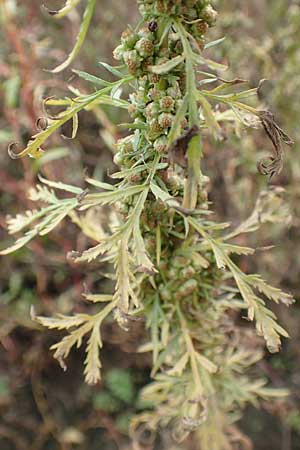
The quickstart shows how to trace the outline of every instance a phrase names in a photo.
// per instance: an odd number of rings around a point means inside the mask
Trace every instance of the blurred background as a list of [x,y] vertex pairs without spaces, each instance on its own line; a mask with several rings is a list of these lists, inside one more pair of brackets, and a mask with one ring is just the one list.
[[[104,328],[103,381],[94,388],[84,384],[82,372],[83,352],[73,352],[68,360],[68,371],[64,374],[48,350],[59,334],[43,330],[30,320],[30,305],[34,305],[39,314],[83,312],[90,308],[82,299],[83,284],[95,291],[106,282],[98,266],[79,267],[66,260],[67,251],[86,247],[86,239],[70,221],[61,225],[48,236],[34,240],[28,247],[0,260],[0,450],[125,450],[132,447],[128,438],[128,425],[131,416],[142,409],[137,393],[149,380],[150,361],[147,356],[134,354],[143,337],[143,326],[138,323],[131,333],[126,333],[113,323],[107,323]],[[113,169],[112,152],[114,140],[122,135],[115,125],[124,119],[124,112],[107,108],[81,113],[79,131],[75,140],[67,141],[58,134],[49,140],[46,154],[38,161],[27,159],[12,161],[7,154],[7,145],[12,141],[18,141],[24,145],[35,130],[36,119],[43,115],[41,97],[66,94],[69,83],[86,93],[91,87],[75,77],[70,69],[56,76],[44,71],[63,61],[73,45],[80,22],[81,7],[62,20],[57,20],[47,14],[38,0],[0,0],[0,229],[1,249],[12,242],[5,229],[5,217],[32,207],[25,193],[37,180],[38,172],[51,179],[83,186],[83,170],[98,178],[105,177],[108,169]],[[210,33],[211,40],[226,36],[226,41],[211,50],[210,57],[231,64],[226,79],[238,77],[248,80],[250,87],[256,87],[261,79],[267,79],[259,92],[260,105],[273,111],[277,122],[295,140],[295,145],[286,151],[284,171],[271,183],[286,188],[285,199],[292,215],[290,224],[270,225],[246,239],[247,244],[257,247],[276,246],[268,251],[240,261],[244,270],[258,271],[274,285],[282,287],[299,299],[300,189],[299,117],[300,103],[300,2],[291,0],[220,0],[214,2],[219,12],[219,23]],[[275,387],[288,387],[292,396],[275,404],[263,404],[260,410],[249,407],[239,425],[252,440],[253,446],[246,440],[243,447],[247,450],[296,450],[300,448],[300,310],[298,302],[289,309],[275,305],[274,310],[291,336],[291,340],[285,340],[280,354],[266,356],[255,370],[266,377]],[[240,138],[228,135],[222,143],[205,142],[205,169],[211,180],[210,196],[220,220],[238,223],[249,215],[259,194],[267,185],[267,179],[257,173],[256,161],[270,149],[270,143],[261,130],[244,130]],[[71,67],[103,76],[98,61],[112,62],[111,54],[124,27],[138,18],[135,0],[98,0],[95,15],[83,49]],[[158,438],[155,448],[173,450],[194,448],[187,442],[179,446],[169,442],[167,433]],[[62,1],[48,1],[47,6],[52,9],[60,8]],[[68,135],[68,127],[62,131]]]

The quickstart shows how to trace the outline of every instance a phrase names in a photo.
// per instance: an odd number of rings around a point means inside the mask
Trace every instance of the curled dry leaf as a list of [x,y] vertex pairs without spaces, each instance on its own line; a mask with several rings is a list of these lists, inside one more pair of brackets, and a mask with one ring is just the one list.
[[275,175],[278,175],[282,171],[283,165],[283,153],[282,142],[288,145],[292,145],[294,143],[292,139],[279,127],[275,121],[274,116],[271,111],[265,110],[259,112],[259,117],[262,125],[267,135],[270,139],[274,147],[273,151],[273,155],[265,157],[258,161],[257,166],[259,172],[263,175],[269,175],[270,179]]
[[186,154],[190,140],[199,133],[199,128],[195,125],[190,128],[182,135],[173,142],[169,149],[169,158],[171,162],[177,164],[183,168],[186,168],[188,163]]

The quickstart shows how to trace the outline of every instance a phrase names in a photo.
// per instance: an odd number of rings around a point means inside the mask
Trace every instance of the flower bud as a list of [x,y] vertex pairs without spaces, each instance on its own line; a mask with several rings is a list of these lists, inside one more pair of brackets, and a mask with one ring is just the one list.
[[174,99],[180,98],[181,97],[181,93],[180,88],[178,83],[176,82],[177,83],[167,89],[167,95],[173,98]]
[[203,20],[207,22],[209,26],[213,26],[215,24],[218,14],[216,10],[210,5],[207,5],[203,10],[201,15],[202,15]]
[[151,100],[158,101],[160,99],[161,95],[161,94],[160,90],[155,87],[149,90],[149,97]]
[[162,113],[161,115],[160,113],[158,120],[159,124],[163,129],[171,127],[173,122],[174,117],[172,114],[168,113]]
[[124,48],[123,45],[119,45],[114,49],[113,54],[114,59],[118,60],[119,61],[123,59],[124,52]]
[[131,135],[124,138],[118,140],[116,144],[117,147],[119,152],[123,153],[121,154],[126,154],[132,152],[133,150],[133,141],[134,137]]
[[149,118],[154,118],[158,116],[159,110],[159,105],[157,103],[153,102],[152,102],[148,104],[146,108],[146,117]]
[[193,33],[196,35],[204,35],[208,29],[209,27],[208,23],[204,21],[202,21],[195,23],[193,26]]
[[138,40],[135,46],[135,48],[141,56],[145,57],[150,56],[153,54],[154,48],[153,42],[150,40],[145,38],[141,38],[143,39]]
[[164,96],[160,101],[160,107],[163,111],[170,112],[174,107],[174,103],[175,103],[172,97],[170,96]]
[[121,37],[121,41],[126,50],[128,50],[133,49],[138,39],[138,36],[132,29],[128,28],[122,33]]
[[136,105],[130,104],[128,107],[128,112],[131,117],[134,118],[136,117],[138,111]]
[[184,267],[189,263],[189,259],[183,256],[176,256],[172,258],[171,262],[172,266],[176,268],[180,268],[180,269]]
[[140,66],[141,61],[139,56],[136,50],[130,50],[124,52],[123,57],[125,62],[128,67],[129,72],[134,74],[139,66]]
[[156,139],[163,133],[163,129],[160,125],[158,121],[156,119],[152,119],[150,123],[150,128],[148,134],[147,132],[147,136],[150,141],[154,141]]
[[162,299],[162,300],[167,301],[171,301],[172,297],[172,294],[169,289],[168,289],[163,285],[162,284],[159,288],[159,292]]
[[170,268],[167,273],[167,276],[169,280],[173,280],[173,281],[177,279],[178,275],[177,270],[174,268]]
[[186,297],[190,295],[196,290],[198,285],[197,280],[193,279],[190,279],[185,282],[185,283],[181,285],[177,291],[176,296],[178,299]]
[[157,152],[161,153],[165,153],[167,151],[168,147],[168,141],[166,136],[162,136],[155,140],[154,144],[154,148]]
[[116,166],[121,166],[123,164],[124,160],[123,154],[121,152],[117,152],[114,156],[113,160],[114,164],[118,165]]
[[194,268],[192,266],[188,266],[186,267],[181,270],[181,274],[183,278],[190,278],[196,273]]

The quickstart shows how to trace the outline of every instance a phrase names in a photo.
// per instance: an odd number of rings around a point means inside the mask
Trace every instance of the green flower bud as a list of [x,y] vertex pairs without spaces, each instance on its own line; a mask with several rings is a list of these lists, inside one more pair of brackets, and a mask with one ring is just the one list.
[[204,21],[200,21],[200,22],[195,23],[192,28],[192,30],[193,34],[198,35],[204,35],[207,31],[209,27],[208,23]]
[[158,120],[159,124],[163,129],[171,127],[173,122],[174,117],[172,114],[168,113],[162,113],[161,115],[160,113]]
[[116,166],[121,166],[124,162],[124,157],[122,153],[121,152],[117,152],[114,156],[113,160],[114,164],[118,165]]
[[153,42],[151,40],[144,38],[143,38],[136,42],[135,48],[141,56],[145,57],[150,56],[153,54],[154,48]]
[[160,90],[155,87],[149,90],[149,98],[154,101],[159,101],[160,97],[161,99],[161,94]]
[[179,175],[175,174],[170,177],[169,178],[167,184],[168,188],[170,189],[173,194],[179,191],[184,189],[184,183],[182,179]]
[[156,12],[159,14],[165,14],[169,12],[170,14],[170,11],[167,4],[168,3],[163,0],[157,0],[156,5]]
[[148,40],[152,41],[154,36],[153,35],[150,31],[147,25],[143,26],[138,30],[138,34],[139,38],[144,38]]
[[175,281],[177,279],[178,275],[177,270],[174,268],[170,268],[167,273],[167,276],[169,280],[171,280]]
[[130,104],[128,107],[128,112],[131,117],[134,118],[137,116],[138,110],[136,106],[137,105]]
[[125,50],[133,49],[139,37],[138,36],[132,29],[128,28],[122,33],[121,37],[121,41],[124,46],[127,49]]
[[131,135],[124,138],[118,140],[116,144],[118,151],[122,153],[123,155],[129,153],[133,151],[133,142],[134,136]]
[[175,102],[171,96],[164,96],[160,101],[160,107],[163,111],[170,112],[174,107]]
[[175,256],[171,261],[172,266],[176,268],[180,268],[180,269],[188,265],[189,263],[189,259],[183,256]]
[[176,296],[178,298],[182,298],[186,297],[190,295],[197,289],[198,285],[197,280],[193,279],[190,279],[187,281],[182,285],[181,285],[177,291]]
[[152,208],[152,212],[156,215],[160,214],[164,212],[166,208],[165,204],[160,200],[156,200]]
[[160,125],[158,121],[155,119],[153,119],[150,123],[150,128],[148,133],[147,136],[150,141],[154,141],[156,139],[163,133],[163,129]]
[[124,52],[124,48],[123,45],[119,45],[114,49],[113,54],[114,59],[118,60],[119,61],[123,59]]
[[168,141],[166,136],[162,136],[155,140],[154,144],[154,148],[157,152],[161,153],[165,153],[167,151],[168,147]]
[[160,289],[160,292],[159,292],[162,299],[162,300],[167,301],[171,301],[172,297],[172,293],[167,288],[162,285],[162,289]]
[[125,62],[128,67],[129,72],[134,74],[140,65],[141,61],[141,60],[136,50],[130,50],[124,52],[123,57]]
[[151,103],[149,103],[146,108],[146,117],[150,118],[154,118],[158,116],[159,112],[159,105],[157,103],[153,102]]
[[210,5],[207,5],[203,10],[201,15],[202,15],[203,20],[207,22],[209,26],[213,26],[215,23],[217,19],[218,14],[216,10]]
[[180,88],[178,83],[175,84],[167,89],[167,95],[173,98],[173,99],[177,99],[181,97],[181,93]]
[[196,273],[194,268],[192,266],[188,266],[186,267],[181,270],[181,274],[183,278],[190,278]]

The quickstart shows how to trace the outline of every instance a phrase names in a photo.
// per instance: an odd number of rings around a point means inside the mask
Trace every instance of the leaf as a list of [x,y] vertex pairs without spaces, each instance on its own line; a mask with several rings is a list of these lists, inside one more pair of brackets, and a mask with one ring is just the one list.
[[50,329],[59,329],[57,330],[67,329],[80,326],[88,320],[89,316],[85,314],[77,314],[73,316],[68,316],[61,314],[57,314],[56,316],[51,318],[40,316],[35,316],[34,320],[40,324]]
[[169,148],[169,157],[172,162],[184,168],[188,167],[188,151],[194,139],[199,136],[199,129],[197,125],[194,125],[183,133],[182,135],[175,140]]
[[141,234],[139,220],[136,220],[134,226],[133,232],[134,246],[137,265],[137,271],[146,273],[149,275],[154,275],[157,271],[154,266],[147,253],[142,235]]
[[182,376],[183,373],[186,368],[188,361],[189,363],[190,356],[188,352],[187,352],[183,354],[183,355],[178,361],[173,368],[167,371],[168,376],[169,375]]
[[112,300],[113,300],[113,295],[99,294],[95,294],[85,293],[83,294],[82,294],[85,299],[94,303],[103,302],[108,302]]
[[79,32],[76,39],[76,42],[72,50],[66,60],[58,66],[49,71],[53,73],[58,73],[62,71],[68,67],[72,62],[75,58],[79,52],[82,46],[86,36],[95,8],[96,0],[87,0],[87,5],[84,13]]
[[93,206],[104,205],[115,202],[121,199],[132,196],[139,193],[146,188],[142,185],[135,185],[137,186],[132,186],[122,189],[120,189],[110,192],[87,194],[82,201],[81,204],[80,210],[85,210]]
[[185,95],[181,104],[177,111],[176,115],[173,121],[173,123],[168,136],[168,146],[170,146],[176,138],[180,135],[182,127],[181,124],[185,117],[187,112],[188,102],[188,97],[189,96]]
[[130,287],[130,271],[129,267],[128,250],[127,243],[124,239],[120,241],[118,248],[116,271],[117,279],[115,292],[114,299],[118,301],[118,307],[123,313],[127,314],[129,311]]
[[218,367],[211,361],[207,358],[197,352],[195,352],[195,356],[202,367],[203,367],[210,373],[216,373],[218,369]]
[[97,325],[95,325],[90,336],[86,350],[87,354],[85,361],[85,368],[84,373],[86,382],[91,385],[96,384],[101,378],[100,371],[101,367],[100,356],[99,352],[102,347],[102,343],[100,333],[100,327]]
[[44,208],[40,209],[42,210],[37,210],[27,211],[23,214],[18,214],[15,218],[9,217],[7,220],[9,234],[13,234],[22,230],[27,227],[32,223],[40,218],[57,207],[57,206],[53,205],[52,206]]
[[56,196],[54,190],[52,189],[48,189],[45,185],[41,185],[37,184],[35,187],[31,187],[28,192],[28,198],[32,201],[37,202],[39,201],[53,205],[57,205],[60,201]]
[[107,81],[95,76],[88,73],[80,70],[72,69],[73,72],[86,81],[90,82],[95,85],[101,86],[110,86],[111,84],[111,82]]
[[112,246],[111,242],[112,240],[110,237],[99,244],[86,250],[80,254],[80,253],[76,252],[72,252],[68,255],[70,259],[77,263],[87,262],[88,263],[92,262],[94,260],[100,256],[104,255],[107,252],[111,250]]
[[88,177],[89,178],[85,178],[85,180],[88,184],[92,185],[101,189],[112,191],[116,190],[114,189],[116,188],[112,185],[111,184],[102,182],[98,180],[93,179]]
[[73,194],[79,195],[83,193],[83,189],[80,188],[72,185],[64,184],[66,183],[52,181],[42,177],[43,176],[39,175],[38,176],[39,179],[42,183],[54,188],[68,192],[75,193]]
[[206,124],[212,135],[216,137],[216,138],[220,138],[221,136],[221,128],[217,121],[216,120],[212,108],[210,104],[205,97],[199,94],[199,100],[202,105],[204,118],[205,118]]
[[185,57],[183,55],[179,55],[168,61],[158,65],[150,66],[150,71],[157,74],[164,74],[169,72],[172,70],[180,64],[185,60]]
[[216,260],[217,267],[222,270],[226,269],[227,261],[223,253],[218,245],[216,245],[214,241],[210,241],[211,246]]
[[83,109],[85,108],[107,92],[111,88],[105,88],[91,95],[83,96],[77,99],[76,102],[69,102],[70,106],[58,116],[55,120],[51,120],[50,123],[46,129],[33,136],[28,143],[26,148],[19,153],[15,153],[15,147],[18,145],[15,143],[9,145],[8,152],[11,158],[16,159],[23,157],[28,155],[34,158],[37,158],[43,155],[43,151],[41,147],[46,140],[58,129],[67,122],[75,115]]
[[158,199],[164,202],[167,202],[171,200],[175,200],[169,193],[161,189],[155,182],[151,182],[150,184],[150,188],[152,192],[156,199]]
[[226,37],[221,37],[223,38],[220,38],[216,40],[210,42],[205,45],[204,48],[205,50],[213,47],[220,44],[221,43],[225,41]]
[[278,288],[269,285],[264,281],[260,275],[247,275],[247,279],[249,283],[255,287],[260,292],[265,295],[265,296],[271,300],[275,301],[277,303],[281,302],[289,306],[290,305],[294,302],[294,300],[292,296],[282,291]]
[[[115,67],[110,65],[107,63],[103,62],[99,62],[100,66],[102,66],[107,70],[114,75],[119,78],[123,78],[124,74],[118,70],[120,67],[120,66]],[[125,67],[126,66],[121,66],[121,67]]]
[[193,53],[192,56],[194,63],[200,65],[205,65],[211,69],[217,71],[226,71],[228,68],[228,66],[224,65],[203,57],[198,54]]
[[63,18],[64,17],[73,9],[78,5],[81,0],[66,0],[64,6],[58,10],[52,10],[48,9],[44,4],[43,6],[50,15],[55,17],[57,19]]
[[255,250],[251,248],[247,247],[237,246],[239,245],[227,244],[222,242],[222,247],[227,254],[234,253],[240,255],[253,255],[255,252]]

